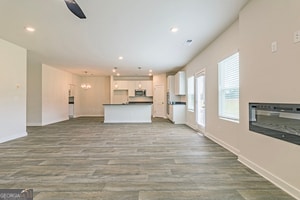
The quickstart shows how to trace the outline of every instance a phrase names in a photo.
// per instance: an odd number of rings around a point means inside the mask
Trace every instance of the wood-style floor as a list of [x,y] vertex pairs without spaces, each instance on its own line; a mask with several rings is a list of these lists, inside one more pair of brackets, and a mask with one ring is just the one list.
[[34,200],[93,200],[97,199],[110,200],[289,200],[294,199],[251,170],[239,163],[236,156],[208,139],[199,135],[193,130],[184,125],[175,125],[166,120],[156,118],[152,124],[103,124],[103,118],[79,118],[42,127],[28,127],[28,136],[23,138],[0,144],[0,188],[34,188]]

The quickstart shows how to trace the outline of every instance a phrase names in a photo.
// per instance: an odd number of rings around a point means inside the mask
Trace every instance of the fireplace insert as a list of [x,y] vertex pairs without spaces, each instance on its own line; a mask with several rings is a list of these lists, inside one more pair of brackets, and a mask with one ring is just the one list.
[[300,145],[300,104],[283,104],[277,103],[279,104],[271,103],[249,103],[249,130],[262,134],[296,144]]

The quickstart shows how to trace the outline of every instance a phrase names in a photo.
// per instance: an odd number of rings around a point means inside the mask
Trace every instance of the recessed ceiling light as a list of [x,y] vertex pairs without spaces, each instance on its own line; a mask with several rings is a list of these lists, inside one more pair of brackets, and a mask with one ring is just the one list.
[[117,76],[120,76],[120,73],[117,73]]
[[117,69],[117,67],[114,67],[112,71],[115,73]]
[[178,27],[173,27],[169,29],[171,30],[170,31],[174,33],[177,32],[178,32],[179,28],[178,30]]
[[149,73],[152,73],[152,70],[150,68]]
[[119,60],[123,60],[123,56],[119,56],[118,58]]
[[36,30],[32,27],[28,26],[24,28],[26,29],[25,30],[29,32],[34,32]]

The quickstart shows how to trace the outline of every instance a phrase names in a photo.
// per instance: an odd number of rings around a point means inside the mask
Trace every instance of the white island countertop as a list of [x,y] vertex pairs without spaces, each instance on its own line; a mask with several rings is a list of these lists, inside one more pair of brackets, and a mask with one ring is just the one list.
[[152,123],[151,117],[152,109],[152,103],[132,103],[128,104],[103,104],[104,108],[104,123]]

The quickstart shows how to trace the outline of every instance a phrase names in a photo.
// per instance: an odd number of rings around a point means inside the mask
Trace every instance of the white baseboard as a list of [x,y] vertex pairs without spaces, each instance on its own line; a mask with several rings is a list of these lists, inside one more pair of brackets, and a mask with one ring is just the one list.
[[187,123],[184,125],[186,125],[196,131],[197,131],[197,126],[196,126],[192,124]]
[[6,142],[12,140],[27,136],[27,132],[25,130],[25,132],[14,134],[6,135],[2,137],[0,137],[0,143]]
[[83,117],[104,117],[104,115],[78,115],[74,116],[74,118]]
[[240,162],[265,178],[271,182],[275,185],[283,190],[298,200],[300,200],[300,190],[297,188],[296,188],[280,178],[271,173],[265,169],[259,166],[253,162],[244,157],[240,155],[238,157],[238,161]]
[[40,123],[27,123],[26,126],[42,126],[42,124]]
[[238,156],[238,161],[240,162],[265,178],[269,181],[289,194],[298,200],[300,200],[300,190],[297,188],[291,185],[285,181],[271,173],[270,172],[251,161],[241,155],[240,156],[240,151],[234,147],[217,138],[211,134],[210,135],[207,131],[204,135],[215,142],[233,153]]
[[42,126],[44,126],[56,123],[69,120],[68,116],[67,118],[64,118],[52,120],[42,122]]
[[204,135],[205,136],[212,140],[218,144],[225,148],[234,154],[238,156],[240,152],[240,150],[234,147],[219,139],[211,134],[207,132],[205,132]]
[[169,119],[165,116],[156,116],[155,115],[151,116],[154,118],[158,118]]

